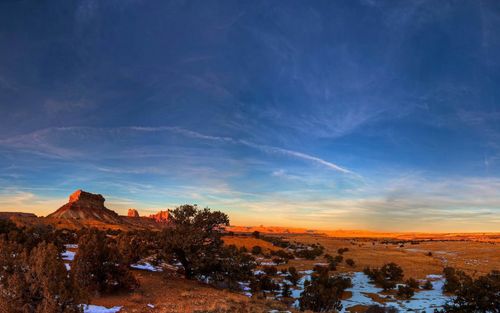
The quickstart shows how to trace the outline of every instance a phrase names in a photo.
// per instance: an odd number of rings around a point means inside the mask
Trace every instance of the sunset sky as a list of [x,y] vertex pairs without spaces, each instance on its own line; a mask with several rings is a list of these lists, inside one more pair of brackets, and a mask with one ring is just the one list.
[[274,225],[329,229],[358,229],[400,231],[500,231],[500,1],[494,1],[398,1],[147,1],[143,0],[75,1],[9,1],[0,1],[0,211],[22,211],[45,215],[61,207],[76,188],[105,195],[107,207],[126,215],[126,208],[137,208],[142,215],[188,202],[226,211],[235,225]]

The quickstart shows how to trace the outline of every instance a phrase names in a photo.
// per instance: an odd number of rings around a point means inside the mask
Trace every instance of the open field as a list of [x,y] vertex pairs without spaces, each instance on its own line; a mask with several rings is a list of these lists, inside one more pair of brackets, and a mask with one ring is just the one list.
[[[319,243],[325,247],[325,252],[335,256],[339,248],[349,248],[348,252],[344,253],[344,258],[351,258],[357,263],[354,268],[349,267],[343,262],[338,266],[338,271],[360,271],[367,266],[373,267],[382,265],[388,262],[395,262],[405,270],[405,277],[413,277],[419,280],[430,274],[440,274],[445,266],[451,266],[463,270],[472,275],[478,275],[485,274],[495,269],[500,269],[500,244],[471,241],[426,241],[415,244],[408,242],[404,244],[384,244],[382,240],[372,239],[358,239],[336,238],[324,236],[300,235],[289,235],[285,237],[291,240],[306,243]],[[289,264],[301,268],[310,268],[318,261],[296,260],[291,260]],[[427,256],[428,252],[432,252],[432,256]]]

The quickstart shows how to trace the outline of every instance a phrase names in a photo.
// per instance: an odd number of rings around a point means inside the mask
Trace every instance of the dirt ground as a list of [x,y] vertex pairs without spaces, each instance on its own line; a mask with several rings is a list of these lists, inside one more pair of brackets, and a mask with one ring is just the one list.
[[[294,311],[286,308],[285,305],[275,301],[260,299],[252,299],[240,294],[224,290],[217,289],[195,281],[190,281],[183,278],[158,272],[151,272],[135,270],[134,274],[140,283],[141,287],[132,293],[109,296],[93,299],[92,304],[108,307],[119,306],[123,306],[121,313],[133,312],[138,313],[154,312],[157,313],[175,313],[208,312],[227,313],[231,312],[252,313],[258,313],[267,312],[271,310],[287,310]],[[148,304],[152,304],[154,308],[148,307]]]

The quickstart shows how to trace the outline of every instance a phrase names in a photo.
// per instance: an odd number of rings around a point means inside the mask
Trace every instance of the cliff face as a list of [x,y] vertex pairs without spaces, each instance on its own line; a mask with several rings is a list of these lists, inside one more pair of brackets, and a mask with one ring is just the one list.
[[140,217],[138,211],[135,209],[129,209],[128,212],[127,216],[129,217],[133,217],[136,218]]
[[89,193],[81,190],[78,190],[71,194],[68,203],[64,205],[55,212],[47,216],[53,218],[77,219],[82,220],[93,220],[110,223],[120,223],[120,218],[116,212],[108,209],[104,206],[105,199],[102,195]]
[[168,222],[169,218],[169,212],[167,211],[161,211],[155,214],[152,214],[148,217],[153,219],[156,221],[161,223],[165,223]]

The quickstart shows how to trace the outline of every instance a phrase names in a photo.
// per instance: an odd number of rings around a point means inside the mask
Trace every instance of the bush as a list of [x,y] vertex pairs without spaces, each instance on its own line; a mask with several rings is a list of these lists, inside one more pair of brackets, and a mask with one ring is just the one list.
[[372,305],[367,308],[366,313],[398,313],[398,311],[396,308],[392,307],[384,307],[377,305]]
[[300,310],[311,310],[315,312],[330,312],[335,310],[339,311],[343,308],[340,300],[344,291],[351,286],[351,282],[349,278],[341,277],[342,276],[330,277],[327,272],[317,276],[313,276],[311,282],[305,288],[300,298]]
[[232,245],[227,247],[222,247],[218,253],[216,259],[209,263],[205,263],[205,267],[200,267],[200,272],[204,273],[204,278],[218,287],[239,290],[240,288],[238,282],[250,280],[253,276],[252,270],[256,267],[255,259],[250,255],[246,253],[242,253],[237,247]]
[[115,243],[108,239],[105,233],[97,230],[91,230],[88,234],[81,236],[78,245],[78,250],[72,263],[71,274],[73,280],[84,298],[89,298],[94,295],[99,295],[103,293],[109,293],[122,290],[132,290],[138,287],[138,283],[133,276],[123,258],[119,253]]
[[264,265],[263,270],[267,275],[271,276],[275,276],[277,273],[277,268],[274,266],[265,266]]
[[397,282],[401,281],[403,277],[403,271],[401,267],[394,263],[389,263],[384,265],[379,269],[375,268],[371,269],[368,267],[364,269],[364,273],[371,278],[371,280],[380,286],[385,290],[389,290],[395,288]]
[[282,297],[288,298],[291,297],[291,290],[289,285],[285,283],[284,285],[283,283],[283,288],[281,293]]
[[[485,276],[481,276],[477,279],[473,279],[460,271],[450,270],[449,267],[446,271],[447,276],[452,278],[455,282],[447,287],[455,290],[455,296],[453,300],[444,307],[444,312],[455,312],[459,313],[464,312],[499,312],[500,304],[500,271],[493,271]],[[455,275],[449,275],[454,272]]]
[[430,280],[426,280],[426,281],[422,287],[423,289],[428,290],[432,290],[433,288],[432,282]]
[[43,242],[39,244],[28,253],[26,249],[16,243],[0,240],[0,312],[17,313],[31,312],[44,313],[54,312],[63,313],[74,313],[82,311],[78,304],[80,299],[68,276],[67,271],[59,256],[59,250],[52,244]]
[[349,248],[339,248],[341,249],[337,249],[339,250],[337,251],[339,255],[343,255],[342,254],[349,251]]
[[419,285],[418,280],[417,282],[414,278],[410,278],[405,281],[405,284],[414,289],[418,289],[419,287]]
[[251,279],[250,286],[251,289],[256,292],[261,291],[273,291],[279,289],[279,285],[270,277],[267,275],[260,275],[256,277]]
[[333,260],[337,263],[341,263],[343,261],[343,257],[342,255],[339,255],[335,256]]
[[346,259],[345,261],[348,266],[353,267],[355,266],[355,261],[353,259],[349,258],[350,259]]
[[399,285],[398,288],[397,294],[400,298],[409,299],[414,296],[414,289],[411,287],[407,285]]
[[263,251],[261,247],[259,246],[254,246],[253,248],[252,246],[251,253],[254,255],[258,255],[262,254],[262,250]]
[[293,285],[296,285],[298,281],[300,278],[300,276],[295,267],[291,267],[288,269],[288,273],[289,273],[287,277]]

